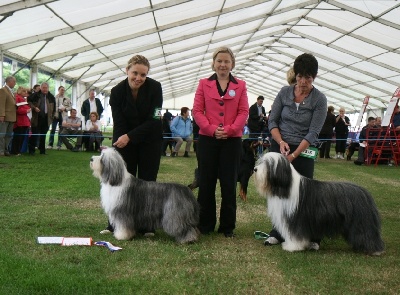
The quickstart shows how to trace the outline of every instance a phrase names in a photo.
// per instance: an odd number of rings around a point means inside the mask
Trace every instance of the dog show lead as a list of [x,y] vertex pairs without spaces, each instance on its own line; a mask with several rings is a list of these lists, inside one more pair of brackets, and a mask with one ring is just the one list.
[[[318,70],[318,61],[312,54],[305,53],[300,55],[295,59],[293,68],[296,80],[295,85],[285,86],[279,91],[272,105],[268,123],[268,127],[272,136],[270,151],[283,154],[293,165],[297,172],[301,175],[312,179],[314,171],[314,158],[310,158],[310,154],[317,154],[308,148],[317,141],[319,133],[325,121],[327,105],[327,101],[326,96],[313,86]],[[275,245],[284,241],[281,235],[274,227],[264,245]],[[319,250],[319,240],[311,245],[314,250]]]
[[[156,181],[157,176],[160,164],[162,139],[162,133],[161,110],[163,102],[163,97],[161,84],[155,80],[147,77],[150,68],[150,64],[146,57],[139,55],[135,55],[128,62],[126,69],[127,78],[111,89],[110,104],[112,112],[113,122],[113,145],[125,161],[128,172],[137,178],[148,181]],[[144,233],[154,234],[154,228],[141,228],[140,230]],[[113,231],[112,225],[108,224],[107,228],[100,233],[108,233]]]

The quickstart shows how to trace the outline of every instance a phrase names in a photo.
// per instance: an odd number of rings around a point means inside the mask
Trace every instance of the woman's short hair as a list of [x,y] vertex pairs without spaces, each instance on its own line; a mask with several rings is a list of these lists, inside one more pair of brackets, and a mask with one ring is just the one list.
[[28,91],[28,88],[21,86],[20,85],[17,89],[17,92],[16,93],[20,95],[25,91]]
[[232,70],[235,66],[235,58],[233,53],[231,49],[227,47],[220,47],[216,49],[213,54],[213,60],[211,66],[212,70],[215,71],[214,64],[216,58],[219,53],[227,53],[231,56],[232,62]]
[[135,55],[129,60],[126,68],[129,69],[132,65],[139,64],[149,67],[148,68],[150,71],[150,64],[147,58],[141,55]]
[[190,109],[187,107],[182,107],[181,110],[181,115],[183,115]]
[[328,112],[330,113],[334,112],[334,107],[332,106],[328,106]]
[[91,112],[89,115],[89,119],[91,115],[95,115],[96,116],[96,120],[100,119],[99,118],[99,116],[97,112]]
[[310,76],[315,79],[316,76],[318,71],[318,62],[316,58],[311,54],[307,53],[303,53],[296,58],[294,64],[294,72],[296,77],[299,74],[305,76]]

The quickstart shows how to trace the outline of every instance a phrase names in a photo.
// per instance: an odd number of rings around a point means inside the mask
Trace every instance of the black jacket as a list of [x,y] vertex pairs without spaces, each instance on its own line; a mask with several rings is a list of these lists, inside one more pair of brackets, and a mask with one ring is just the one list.
[[[265,124],[265,122],[261,120],[260,121],[260,116],[258,114],[258,110],[257,103],[255,103],[249,108],[249,112],[248,125],[247,125],[251,132],[261,132]],[[262,105],[262,113],[264,116],[265,118],[266,114],[265,109]]]
[[155,112],[160,112],[162,107],[163,100],[161,84],[159,82],[147,77],[144,83],[139,89],[137,99],[133,99],[127,78],[111,89],[110,104],[112,110],[113,124],[113,144],[122,135],[127,134],[130,139],[130,144],[150,143],[154,141],[162,141],[162,123],[160,117],[155,116]]
[[[86,124],[87,120],[91,119],[90,118],[90,105],[89,98],[82,103],[81,112],[81,113],[85,118],[84,124]],[[104,109],[99,98],[95,98],[96,106],[99,117],[100,118],[102,114]]]

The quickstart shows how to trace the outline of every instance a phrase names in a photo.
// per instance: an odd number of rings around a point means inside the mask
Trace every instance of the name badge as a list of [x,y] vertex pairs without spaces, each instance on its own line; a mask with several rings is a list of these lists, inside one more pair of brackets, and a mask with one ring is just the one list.
[[236,95],[235,90],[229,90],[229,96],[234,97]]
[[308,148],[302,152],[300,154],[301,158],[302,157],[313,159],[315,160],[317,158],[319,150],[315,147],[310,147]]
[[160,119],[162,116],[161,112],[161,108],[155,108],[153,116],[154,119]]

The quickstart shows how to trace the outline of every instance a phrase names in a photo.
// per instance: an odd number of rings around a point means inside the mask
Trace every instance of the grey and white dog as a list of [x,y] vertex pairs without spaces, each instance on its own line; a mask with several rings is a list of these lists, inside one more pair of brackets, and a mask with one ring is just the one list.
[[190,243],[198,240],[199,234],[197,227],[199,220],[199,206],[191,190],[186,186],[174,183],[160,183],[142,180],[135,177],[128,172],[124,161],[120,154],[113,148],[109,148],[102,151],[101,155],[91,157],[90,166],[93,171],[93,175],[101,181],[101,203],[103,208],[109,219],[110,224],[114,227],[114,237],[119,240],[130,240],[139,232],[151,229],[162,229],[169,235],[175,238],[178,243]]

